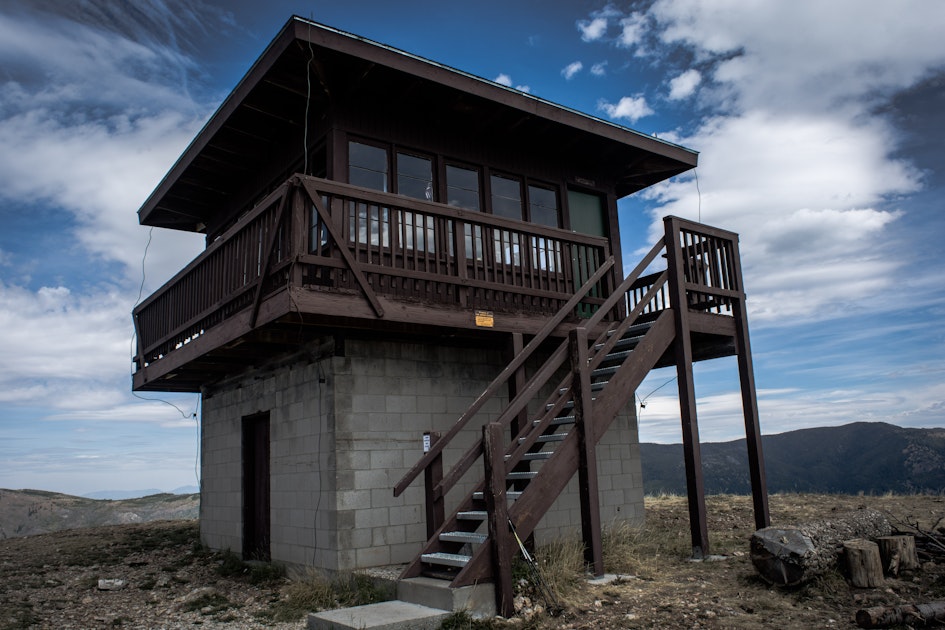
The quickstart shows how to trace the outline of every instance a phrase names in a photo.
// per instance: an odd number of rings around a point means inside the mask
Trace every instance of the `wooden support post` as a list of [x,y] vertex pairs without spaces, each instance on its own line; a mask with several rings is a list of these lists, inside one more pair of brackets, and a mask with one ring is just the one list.
[[747,312],[744,295],[738,246],[737,241],[733,245],[733,260],[736,286],[742,293],[742,297],[735,301],[733,310],[736,332],[736,348],[748,457],[749,469],[756,529],[762,529],[770,525],[770,519],[760,424],[748,329]]
[[489,537],[492,544],[493,574],[497,613],[506,618],[511,617],[514,613],[511,567],[512,545],[510,533],[506,492],[506,478],[503,442],[503,426],[499,423],[489,423],[483,427],[483,436],[485,479],[484,497],[488,516]]
[[[508,400],[512,400],[525,389],[526,377],[524,365],[520,365],[509,379],[507,384],[508,392]],[[510,420],[510,435],[512,440],[519,435],[520,430],[528,423],[528,409],[524,406],[515,417]],[[509,345],[509,364],[524,350],[524,342],[522,333],[512,333]],[[530,461],[522,460],[512,469],[516,472],[525,472],[530,471]],[[528,485],[528,480],[516,480],[513,484],[513,489],[521,491]]]
[[[442,481],[443,471],[443,464],[442,455],[440,452],[424,470],[424,480],[427,538],[431,539],[445,522],[444,496],[436,497],[433,489]],[[440,434],[432,431],[424,434],[424,450],[431,448],[440,440]]]
[[583,542],[585,549],[585,559],[596,577],[604,574],[596,452],[597,437],[595,431],[588,364],[588,340],[586,327],[579,327],[571,330],[569,334],[571,365],[573,374],[572,389],[573,408],[575,419],[575,428],[578,432],[579,446],[579,459],[578,470]]
[[688,307],[678,221],[675,217],[666,217],[664,221],[667,256],[668,285],[671,305],[674,312],[675,328],[674,348],[677,372],[678,393],[680,408],[692,547],[692,556],[699,559],[709,554],[709,549],[701,453],[696,412],[690,331],[688,320]]

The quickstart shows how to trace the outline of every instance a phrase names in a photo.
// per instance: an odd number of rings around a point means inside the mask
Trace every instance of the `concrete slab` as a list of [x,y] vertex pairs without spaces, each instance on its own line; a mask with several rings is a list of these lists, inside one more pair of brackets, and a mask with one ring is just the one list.
[[417,577],[398,581],[397,596],[399,600],[448,611],[465,611],[475,618],[490,618],[496,615],[495,594],[493,583],[486,583],[452,589],[448,581],[424,577]]
[[396,600],[380,603],[309,614],[307,628],[313,630],[436,630],[451,612]]

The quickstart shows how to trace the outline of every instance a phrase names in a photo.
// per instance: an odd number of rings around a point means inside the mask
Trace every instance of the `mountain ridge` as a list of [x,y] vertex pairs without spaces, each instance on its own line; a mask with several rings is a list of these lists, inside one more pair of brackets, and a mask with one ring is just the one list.
[[[901,427],[881,422],[857,422],[841,426],[801,429],[762,437],[768,492],[804,492],[841,494],[924,493],[945,493],[945,428],[919,429]],[[746,439],[701,444],[705,491],[709,494],[745,494],[750,492]],[[644,488],[647,494],[667,493],[686,494],[684,463],[681,444],[640,443],[643,466]]]
[[197,519],[199,511],[199,494],[176,494],[164,493],[130,499],[113,500],[93,499],[46,491],[29,489],[19,490],[0,489],[0,539],[19,537],[70,529],[108,525],[146,522],[158,520]]

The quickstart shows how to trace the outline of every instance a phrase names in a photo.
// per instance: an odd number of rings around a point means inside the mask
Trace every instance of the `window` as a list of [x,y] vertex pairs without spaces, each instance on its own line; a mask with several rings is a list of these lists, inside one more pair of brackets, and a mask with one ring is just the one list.
[[397,153],[396,157],[397,185],[397,193],[409,197],[431,201],[435,198],[434,191],[432,159],[404,153]]
[[349,183],[355,185],[382,191],[388,191],[388,158],[387,151],[383,148],[352,141],[349,144]]
[[453,206],[476,211],[480,211],[480,195],[479,172],[475,169],[452,165],[447,165],[446,169],[447,187],[447,203]]
[[498,175],[492,175],[490,179],[491,189],[492,213],[497,216],[518,220],[523,220],[521,186],[518,180]]
[[[554,227],[560,227],[557,191],[552,189],[534,185],[528,185],[528,200],[529,222]],[[554,272],[558,272],[561,268],[562,246],[560,241],[551,238],[532,236],[531,241],[531,246],[534,268]]]
[[528,195],[529,217],[530,222],[551,227],[560,227],[557,194],[555,190],[533,185],[528,185]]

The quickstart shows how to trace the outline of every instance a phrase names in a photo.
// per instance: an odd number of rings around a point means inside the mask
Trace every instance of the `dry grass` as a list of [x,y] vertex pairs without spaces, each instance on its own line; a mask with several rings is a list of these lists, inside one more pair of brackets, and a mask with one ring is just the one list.
[[330,578],[323,573],[313,569],[307,569],[293,574],[289,582],[282,590],[280,599],[263,615],[277,621],[292,621],[300,619],[310,612],[342,607],[358,606],[392,599],[394,594],[390,587],[381,586],[367,575],[355,573],[346,573]]
[[[570,561],[560,563],[569,588],[564,616],[554,617],[538,614],[525,621],[493,622],[476,628],[528,627],[545,629],[721,628],[737,630],[831,628],[856,628],[853,616],[860,607],[928,601],[945,598],[945,567],[927,564],[920,571],[888,580],[882,589],[854,589],[839,571],[831,572],[793,590],[768,586],[754,571],[748,553],[748,540],[755,529],[751,497],[724,495],[706,497],[711,553],[722,559],[693,563],[686,496],[663,495],[646,499],[646,522],[642,528],[614,522],[604,532],[605,569],[625,577],[605,587],[571,582],[576,569]],[[921,495],[844,496],[840,495],[780,494],[769,497],[772,525],[787,525],[821,519],[864,506],[888,513],[893,521],[912,523],[928,529],[945,513],[945,497]],[[550,553],[540,548],[535,555],[559,557],[561,548],[570,548],[569,556],[581,558],[580,546],[556,542]],[[542,565],[544,573],[554,580],[558,562]]]

